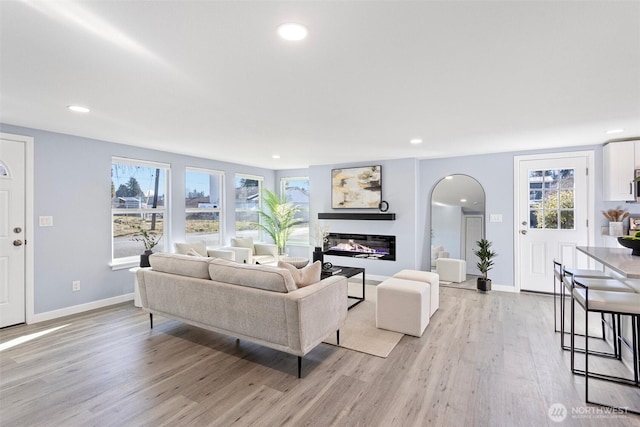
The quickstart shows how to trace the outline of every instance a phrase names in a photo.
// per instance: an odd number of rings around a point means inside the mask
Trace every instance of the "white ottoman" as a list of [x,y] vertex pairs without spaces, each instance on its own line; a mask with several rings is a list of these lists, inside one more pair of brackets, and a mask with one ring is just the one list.
[[466,261],[464,260],[447,258],[443,258],[436,260],[436,269],[441,281],[445,281],[459,283],[466,280]]
[[439,276],[437,273],[415,270],[405,269],[393,275],[394,278],[423,282],[430,285],[430,317],[434,314],[439,307]]
[[428,283],[390,277],[377,286],[376,321],[376,327],[415,336],[420,337],[429,323],[430,305],[430,292]]

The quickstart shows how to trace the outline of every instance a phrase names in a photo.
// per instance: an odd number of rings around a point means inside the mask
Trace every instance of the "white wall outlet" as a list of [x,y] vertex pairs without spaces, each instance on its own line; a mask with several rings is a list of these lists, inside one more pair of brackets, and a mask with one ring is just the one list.
[[81,286],[80,285],[80,281],[73,281],[72,284],[72,291],[80,291]]
[[39,216],[39,226],[42,227],[52,227],[53,225],[53,217],[51,216]]

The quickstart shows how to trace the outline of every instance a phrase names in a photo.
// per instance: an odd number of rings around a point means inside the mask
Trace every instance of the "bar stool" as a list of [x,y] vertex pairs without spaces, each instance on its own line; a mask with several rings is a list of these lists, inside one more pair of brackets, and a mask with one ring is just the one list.
[[[561,278],[561,283],[565,286],[561,286],[560,317],[561,323],[560,327],[561,337],[561,348],[566,351],[570,351],[570,346],[566,346],[564,337],[567,333],[565,330],[565,298],[567,289],[571,293],[573,277],[578,277],[600,279],[608,279],[615,280],[605,272],[599,270],[568,268],[561,266],[562,271]],[[603,315],[601,316],[602,328],[602,334],[601,339],[606,339],[605,330],[605,326],[606,322]],[[555,263],[558,261],[554,261],[554,282],[555,280]],[[577,335],[582,336],[582,334]]]
[[[572,300],[572,307],[576,302],[584,308],[585,314],[585,326],[588,332],[588,313],[593,312],[606,313],[615,316],[630,316],[632,327],[632,342],[629,347],[632,353],[633,371],[633,379],[599,373],[589,372],[589,356],[594,354],[589,349],[589,333],[585,334],[585,367],[583,371],[573,369],[575,354],[574,346],[575,340],[575,319],[573,313],[571,324],[571,341],[572,345],[571,358],[573,374],[585,375],[585,402],[622,410],[636,414],[640,414],[636,409],[620,408],[610,405],[589,400],[589,379],[593,378],[608,381],[627,386],[640,387],[639,362],[639,355],[638,336],[640,328],[640,293],[631,292],[616,292],[595,290],[588,285],[582,277],[575,277],[573,281]],[[628,346],[627,342],[621,337],[618,328],[615,340]]]

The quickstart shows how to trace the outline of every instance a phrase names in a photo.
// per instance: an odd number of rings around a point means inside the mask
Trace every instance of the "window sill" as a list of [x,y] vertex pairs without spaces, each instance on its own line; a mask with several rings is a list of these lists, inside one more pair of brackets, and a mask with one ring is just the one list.
[[109,265],[113,271],[127,269],[129,269],[133,267],[139,267],[140,263],[139,258],[134,260],[118,261],[109,263]]

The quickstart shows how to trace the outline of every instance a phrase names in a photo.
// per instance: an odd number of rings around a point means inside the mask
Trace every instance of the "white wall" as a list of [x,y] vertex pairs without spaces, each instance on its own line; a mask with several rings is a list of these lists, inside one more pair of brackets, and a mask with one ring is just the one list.
[[432,224],[431,228],[432,240],[432,245],[443,246],[445,251],[449,253],[450,258],[459,259],[465,259],[461,255],[460,251],[462,235],[462,209],[458,206],[434,206],[432,210]]

